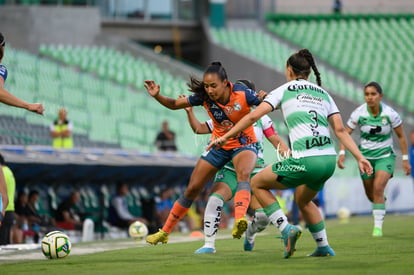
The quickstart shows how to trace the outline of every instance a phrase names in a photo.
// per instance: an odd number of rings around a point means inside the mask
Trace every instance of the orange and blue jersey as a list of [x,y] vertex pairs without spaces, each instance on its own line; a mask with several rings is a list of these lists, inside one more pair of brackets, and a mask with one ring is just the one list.
[[3,80],[3,82],[5,82],[7,78],[8,74],[7,68],[3,65],[0,64],[0,76]]
[[[258,106],[261,102],[254,91],[245,87],[245,86],[237,84],[233,84],[229,82],[230,92],[229,102],[224,105],[218,102],[212,100],[205,95],[194,94],[188,97],[188,101],[191,106],[202,106],[207,110],[208,114],[213,121],[214,128],[211,137],[211,141],[222,136],[226,133],[244,116],[250,112],[251,106]],[[228,142],[221,148],[228,150],[245,146],[257,142],[253,126],[250,126],[234,137],[228,140]]]

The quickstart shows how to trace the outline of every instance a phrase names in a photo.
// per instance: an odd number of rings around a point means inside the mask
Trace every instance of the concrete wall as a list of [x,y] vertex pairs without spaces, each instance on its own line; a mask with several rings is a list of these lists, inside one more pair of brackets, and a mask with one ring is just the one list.
[[188,42],[197,42],[200,38],[200,25],[195,22],[175,21],[177,22],[164,21],[162,22],[158,21],[150,22],[142,20],[119,20],[107,19],[102,21],[102,33],[106,35],[116,35],[126,37],[143,42],[171,43],[175,41]]
[[39,45],[43,43],[48,44],[56,44],[91,45],[100,31],[100,17],[98,8],[84,7],[59,7],[37,6],[3,6],[0,8],[1,28],[1,32],[5,35],[7,43],[16,48],[20,49],[24,49],[37,54]]

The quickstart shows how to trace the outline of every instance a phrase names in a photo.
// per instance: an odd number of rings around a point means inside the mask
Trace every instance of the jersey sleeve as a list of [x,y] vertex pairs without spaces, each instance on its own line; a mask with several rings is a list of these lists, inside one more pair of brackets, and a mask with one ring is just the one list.
[[211,133],[213,131],[214,127],[213,120],[211,119],[209,120],[208,120],[205,122]]
[[3,65],[0,65],[0,77],[3,78],[3,81],[6,81],[8,74],[7,68]]
[[332,97],[328,94],[329,102],[328,117],[336,113],[340,113],[338,108],[335,102]]
[[359,116],[359,111],[358,113],[359,108],[358,108],[352,112],[349,119],[348,118],[347,125],[348,127],[354,130],[358,124]]
[[246,102],[251,106],[258,106],[261,102],[261,101],[257,96],[256,92],[250,89],[247,89],[246,87],[245,92],[246,98]]
[[187,96],[188,103],[192,106],[199,106],[203,105],[204,101],[204,99],[201,95],[195,94],[193,94],[188,97]]
[[273,125],[273,121],[271,119],[268,115],[264,115],[261,119],[263,132],[264,134],[267,138],[273,135],[278,135],[278,134],[275,130]]
[[283,97],[284,89],[283,87],[280,87],[273,90],[265,97],[264,102],[266,102],[271,105],[273,110],[277,109],[279,106]]
[[390,116],[392,128],[395,128],[401,125],[402,124],[402,120],[399,114],[393,109],[391,109]]

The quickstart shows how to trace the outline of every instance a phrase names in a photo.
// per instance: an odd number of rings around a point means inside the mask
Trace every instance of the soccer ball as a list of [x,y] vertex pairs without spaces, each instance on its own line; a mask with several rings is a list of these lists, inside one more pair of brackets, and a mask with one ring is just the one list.
[[69,255],[71,250],[71,244],[70,240],[68,236],[62,232],[58,231],[53,231],[48,233],[47,233],[42,240],[41,245],[42,251],[44,255],[45,256],[50,259],[56,259],[63,258]]
[[143,223],[139,221],[134,221],[129,227],[128,233],[129,231],[129,236],[137,241],[143,240],[148,234],[148,230],[147,226]]
[[349,209],[345,207],[340,207],[337,212],[337,216],[340,222],[343,223],[348,223],[351,215],[351,213]]

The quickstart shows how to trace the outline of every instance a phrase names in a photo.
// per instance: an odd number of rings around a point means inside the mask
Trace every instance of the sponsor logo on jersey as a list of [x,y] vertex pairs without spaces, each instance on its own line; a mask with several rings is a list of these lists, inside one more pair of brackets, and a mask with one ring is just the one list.
[[236,102],[234,105],[234,107],[233,107],[235,111],[240,111],[242,109],[240,104]]
[[330,138],[326,136],[322,136],[320,137],[316,137],[309,140],[306,140],[306,149],[310,149],[314,147],[319,147],[323,146],[327,144],[332,144],[332,142]]
[[229,120],[223,120],[220,124],[225,128],[227,129],[232,127],[234,124]]
[[224,108],[224,112],[229,115],[231,115],[232,114],[234,110],[232,106],[225,106]]
[[222,111],[221,113],[221,110],[217,111],[213,111],[212,113],[213,117],[217,120],[219,120],[223,119],[224,115]]
[[315,91],[319,93],[325,94],[325,92],[321,89],[313,85],[303,84],[290,84],[287,89],[290,91],[295,92],[299,91],[300,90],[310,90]]
[[298,97],[296,97],[299,102],[306,102],[315,103],[319,104],[323,102],[323,99],[319,97],[314,96],[306,93],[301,93],[296,96]]

